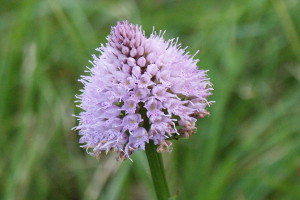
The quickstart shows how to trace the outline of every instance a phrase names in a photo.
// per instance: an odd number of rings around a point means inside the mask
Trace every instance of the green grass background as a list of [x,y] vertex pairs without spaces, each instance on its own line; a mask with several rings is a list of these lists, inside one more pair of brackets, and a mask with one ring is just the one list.
[[174,141],[174,152],[163,154],[167,178],[172,194],[179,199],[211,200],[218,199],[254,200],[265,199],[300,199],[300,16],[300,2],[296,0],[210,0],[152,0],[146,1],[130,0],[126,1],[104,0],[0,0],[0,177],[0,199],[6,200],[15,199],[76,199],[95,200],[142,199],[151,200],[156,198],[153,188],[145,154],[142,150],[131,156],[134,161],[116,162],[113,153],[102,157],[99,161],[86,154],[79,146],[77,133],[70,130],[77,122],[71,115],[80,111],[74,106],[75,95],[82,86],[76,81],[84,71],[91,56],[100,43],[105,43],[105,38],[116,21],[125,19],[143,26],[147,34],[151,33],[153,25],[157,29],[167,30],[165,38],[180,37],[179,41],[193,54],[200,48],[200,53],[195,57],[200,59],[199,68],[209,69],[209,75],[214,86],[214,95],[209,99],[217,102],[209,109],[211,116],[198,121],[198,132],[187,140]]

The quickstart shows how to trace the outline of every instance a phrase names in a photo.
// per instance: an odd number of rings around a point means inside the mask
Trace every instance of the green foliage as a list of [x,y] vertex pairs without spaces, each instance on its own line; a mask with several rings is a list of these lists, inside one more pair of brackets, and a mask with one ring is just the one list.
[[142,150],[131,157],[135,162],[126,161],[120,164],[114,160],[114,155],[104,156],[99,161],[89,156],[79,147],[77,133],[70,130],[77,122],[71,115],[80,111],[74,105],[75,95],[82,86],[76,81],[83,72],[96,47],[104,41],[111,27],[118,20],[126,19],[133,23],[141,24],[148,35],[153,28],[167,30],[165,38],[180,37],[179,41],[193,53],[202,49],[196,57],[200,59],[199,67],[210,70],[209,75],[216,91],[211,99],[217,102],[210,108],[211,116],[198,122],[198,133],[185,140],[174,141],[174,151],[163,155],[167,178],[172,195],[178,199],[212,200],[217,199],[300,199],[300,180],[299,176],[300,158],[300,108],[299,104],[300,96],[300,2],[295,0],[236,0],[230,1],[174,0],[130,1],[101,0],[32,0],[12,1],[0,0],[0,138],[0,199],[86,199],[90,200],[135,199],[156,199],[145,154]]

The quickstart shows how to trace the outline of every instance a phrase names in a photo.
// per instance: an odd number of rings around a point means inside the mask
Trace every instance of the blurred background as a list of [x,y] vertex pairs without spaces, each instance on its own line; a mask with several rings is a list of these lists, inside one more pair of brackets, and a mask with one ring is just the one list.
[[106,42],[105,38],[116,21],[125,19],[132,23],[142,25],[148,36],[151,32],[153,26],[158,30],[167,30],[164,38],[168,39],[179,36],[179,41],[193,54],[200,49],[196,57],[201,60],[198,65],[202,69],[209,69],[209,74],[215,89],[210,99],[217,102],[209,109],[211,115],[205,119],[198,120],[198,132],[187,140],[174,141],[174,149],[172,153],[164,153],[163,157],[171,193],[179,199],[211,200],[218,199],[254,200],[265,199],[300,199],[300,16],[300,2],[296,0],[235,0],[231,1],[177,0],[126,1],[104,0],[0,0],[0,153],[0,200],[17,199],[41,199],[129,200],[156,199],[144,151],[135,152],[132,157],[133,161],[116,162],[113,153],[98,160],[88,155],[79,147],[77,133],[70,130],[77,122],[71,115],[81,112],[73,103],[82,86],[77,80],[84,71],[99,44]]

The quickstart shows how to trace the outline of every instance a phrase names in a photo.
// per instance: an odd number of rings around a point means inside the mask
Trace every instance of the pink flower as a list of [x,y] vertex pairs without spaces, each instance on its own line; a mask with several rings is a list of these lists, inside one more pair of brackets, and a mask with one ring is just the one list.
[[182,50],[174,39],[165,41],[160,34],[153,33],[147,38],[139,25],[131,25],[125,20],[112,27],[111,33],[108,37],[108,43],[97,49],[100,53],[99,57],[94,54],[89,76],[83,76],[81,80],[84,86],[82,93],[79,97],[80,106],[83,110],[79,116],[79,124],[75,129],[79,130],[80,140],[82,147],[87,148],[89,153],[98,158],[102,151],[106,153],[111,150],[117,151],[120,159],[125,159],[134,151],[138,149],[145,149],[145,144],[152,140],[158,147],[158,151],[167,151],[171,144],[167,139],[179,134],[187,138],[196,130],[195,121],[209,114],[204,108],[211,103],[206,99],[211,93],[212,87],[205,70],[198,70],[197,61]]

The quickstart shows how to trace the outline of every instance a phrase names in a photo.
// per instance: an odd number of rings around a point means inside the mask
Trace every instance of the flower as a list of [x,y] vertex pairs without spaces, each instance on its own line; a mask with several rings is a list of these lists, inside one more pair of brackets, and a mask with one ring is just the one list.
[[136,150],[145,148],[145,144],[152,140],[157,147],[158,152],[170,150],[171,143],[169,139],[179,135],[187,137],[196,131],[195,121],[209,114],[206,110],[206,106],[212,103],[206,99],[211,94],[212,86],[206,74],[206,70],[198,70],[197,61],[182,49],[175,39],[164,41],[162,31],[158,35],[154,32],[147,38],[139,25],[131,25],[125,20],[112,27],[110,35],[107,37],[108,43],[95,50],[100,52],[99,56],[93,55],[92,67],[89,71],[90,75],[82,77],[81,81],[84,86],[82,93],[78,97],[80,103],[79,107],[83,110],[78,117],[80,124],[74,128],[79,130],[80,142],[87,152],[98,158],[102,152],[106,153],[112,150],[118,152],[118,159],[126,159]]

